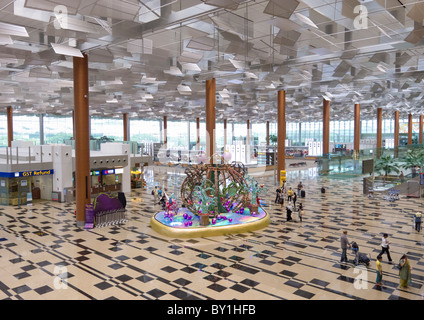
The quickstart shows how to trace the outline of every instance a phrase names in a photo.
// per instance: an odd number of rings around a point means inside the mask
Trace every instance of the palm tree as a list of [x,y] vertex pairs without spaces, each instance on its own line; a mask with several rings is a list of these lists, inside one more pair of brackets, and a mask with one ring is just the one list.
[[424,164],[424,150],[420,148],[421,149],[412,149],[408,150],[405,156],[402,160],[403,164],[402,163],[402,168],[407,169],[411,169],[412,171],[412,177],[414,177],[417,175],[416,171],[416,167],[417,167],[421,168]]
[[374,168],[375,172],[379,172],[383,171],[384,173],[384,182],[386,178],[391,172],[399,173],[399,169],[397,164],[392,156],[388,155],[386,156],[382,155],[376,162]]

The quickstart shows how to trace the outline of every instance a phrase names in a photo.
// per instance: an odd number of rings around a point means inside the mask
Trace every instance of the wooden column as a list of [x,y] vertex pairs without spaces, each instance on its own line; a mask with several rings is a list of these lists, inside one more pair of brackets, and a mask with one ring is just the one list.
[[224,148],[225,150],[225,146],[227,145],[227,119],[224,119]]
[[282,90],[278,92],[278,107],[277,105],[278,111],[278,134],[277,132],[278,138],[278,151],[277,155],[278,169],[278,176],[280,176],[281,171],[285,169],[285,150],[286,130],[285,107],[285,92],[286,91]]
[[360,146],[360,137],[361,133],[360,126],[360,104],[356,103],[354,106],[354,150],[356,153],[359,152]]
[[247,120],[247,130],[246,141],[246,145],[250,145],[250,120]]
[[412,114],[408,114],[408,145],[412,145],[413,141],[412,143],[413,124],[413,116]]
[[268,120],[266,123],[266,145],[269,146],[270,144],[270,124]]
[[394,146],[395,148],[399,146],[399,111],[395,111],[394,118]]
[[[215,111],[216,99],[216,82],[214,77],[210,80],[206,80],[206,138],[206,154],[207,158],[211,157],[215,152],[215,127],[216,115]],[[211,164],[213,161],[211,158]]]
[[164,116],[163,119],[163,135],[164,147],[166,150],[167,146],[167,116]]
[[330,101],[323,99],[323,155],[325,155],[329,153],[329,144],[330,136],[329,132],[330,124]]
[[75,159],[76,169],[75,173],[76,189],[76,218],[77,226],[83,227],[85,223],[85,205],[91,203],[90,194],[91,194],[90,171],[89,125],[89,93],[88,70],[88,59],[85,53],[83,58],[73,57],[74,89],[74,100],[75,108],[74,112],[76,133],[75,131]]
[[422,145],[423,143],[423,117],[424,119],[423,115],[420,115],[419,118],[419,144]]
[[8,106],[7,109],[7,123],[8,141],[8,147],[11,147],[13,139],[13,108],[10,106]]
[[125,113],[123,115],[123,141],[129,141],[128,132],[129,131],[128,128],[128,115],[129,114]]
[[382,108],[377,108],[377,127],[376,146],[379,151],[382,147]]
[[72,114],[73,130],[73,139],[75,140],[76,133],[75,120],[75,112],[73,109]]
[[200,118],[196,118],[196,150],[200,150]]

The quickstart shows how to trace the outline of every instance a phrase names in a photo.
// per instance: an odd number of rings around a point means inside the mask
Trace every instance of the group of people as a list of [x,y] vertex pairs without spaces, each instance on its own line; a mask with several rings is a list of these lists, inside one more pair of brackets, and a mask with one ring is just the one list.
[[166,202],[167,200],[165,192],[161,189],[163,188],[159,186],[155,186],[155,187],[152,192],[152,194],[154,197],[154,201],[162,206],[163,209],[165,209]]
[[[386,254],[388,259],[389,263],[392,263],[392,258],[389,251],[390,247],[390,243],[388,239],[388,234],[384,233],[382,238],[381,245],[381,252],[377,255],[376,266],[376,272],[377,274],[376,279],[376,283],[378,286],[382,286],[383,272],[382,263],[383,255]],[[400,288],[407,288],[411,281],[411,274],[412,268],[409,262],[408,258],[405,253],[400,259],[397,267],[399,271],[400,283]],[[342,248],[341,258],[340,262],[347,262],[347,249],[351,247],[351,243],[349,241],[347,237],[347,231],[343,231],[341,238],[341,250]]]
[[276,197],[274,203],[281,205],[281,208],[285,208],[284,207],[285,198],[287,197],[287,201],[286,210],[287,221],[291,221],[293,220],[291,215],[293,211],[298,211],[299,221],[302,222],[302,218],[304,214],[303,205],[302,203],[299,203],[298,207],[296,207],[296,203],[298,195],[304,187],[301,181],[297,186],[298,192],[297,194],[290,186],[286,191],[286,185],[285,180],[282,185],[277,188],[276,193]]

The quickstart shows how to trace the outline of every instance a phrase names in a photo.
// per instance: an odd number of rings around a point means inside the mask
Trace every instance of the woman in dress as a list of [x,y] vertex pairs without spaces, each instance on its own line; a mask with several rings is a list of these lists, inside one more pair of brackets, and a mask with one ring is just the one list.
[[400,280],[400,287],[403,288],[407,288],[409,283],[411,283],[411,271],[412,269],[406,255],[403,255],[400,260],[400,268],[399,272]]

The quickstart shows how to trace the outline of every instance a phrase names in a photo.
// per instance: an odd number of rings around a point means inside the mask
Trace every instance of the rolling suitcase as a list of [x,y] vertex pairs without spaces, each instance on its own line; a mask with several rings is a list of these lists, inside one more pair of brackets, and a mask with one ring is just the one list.
[[301,190],[300,195],[302,198],[305,198],[305,190]]

